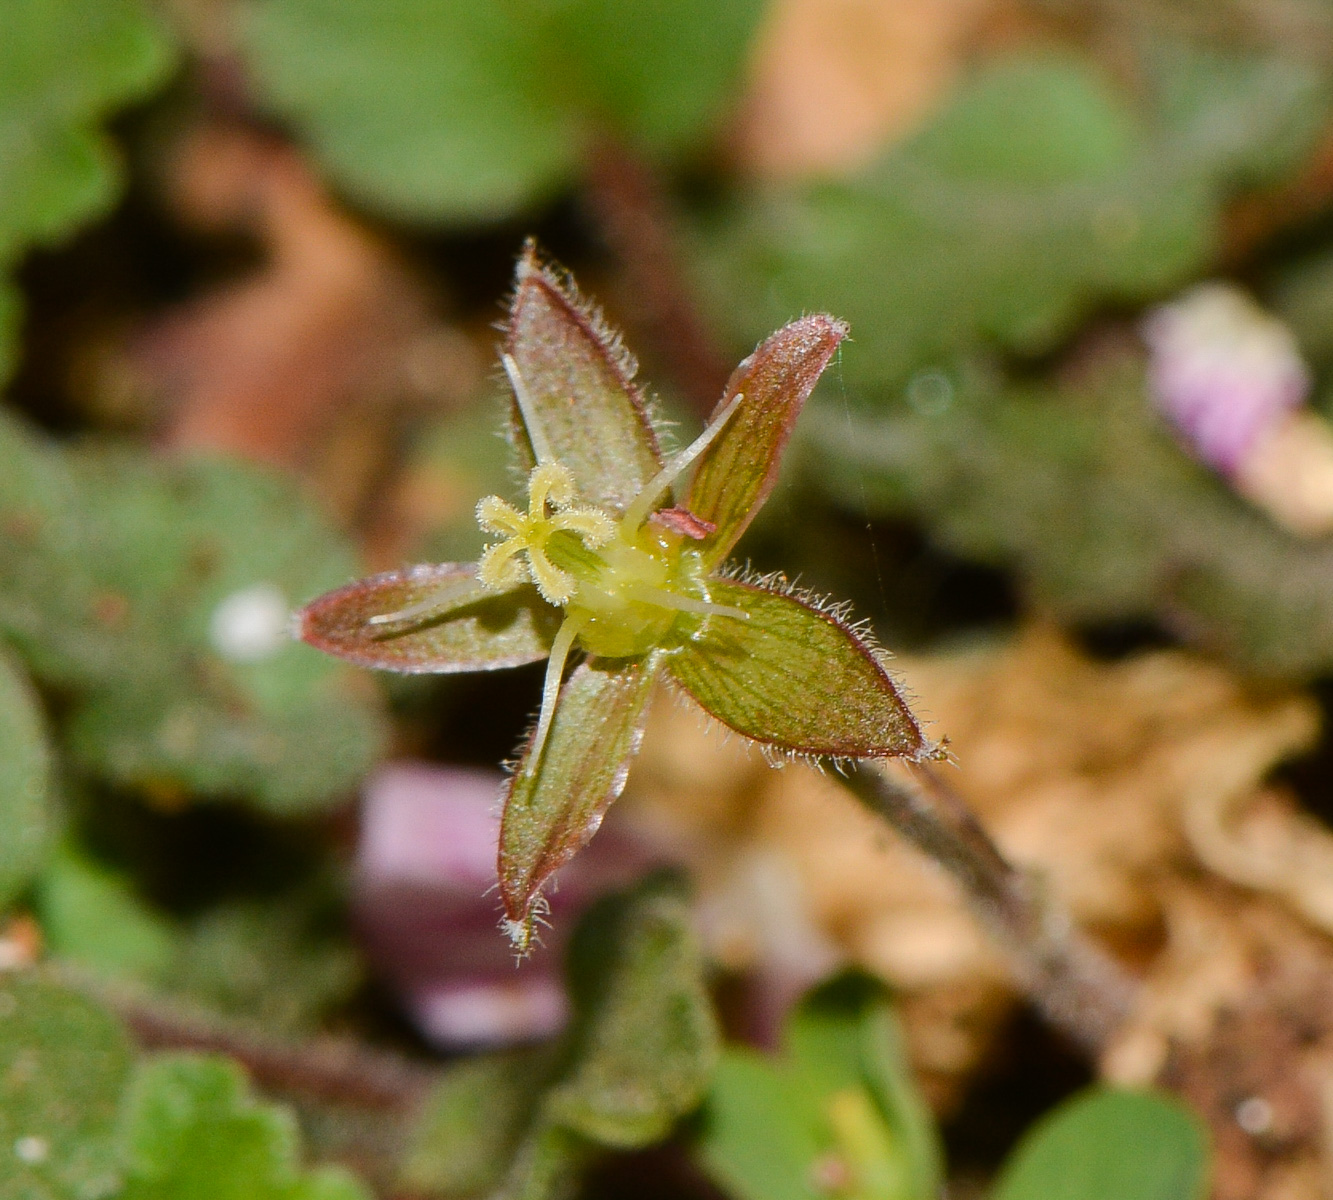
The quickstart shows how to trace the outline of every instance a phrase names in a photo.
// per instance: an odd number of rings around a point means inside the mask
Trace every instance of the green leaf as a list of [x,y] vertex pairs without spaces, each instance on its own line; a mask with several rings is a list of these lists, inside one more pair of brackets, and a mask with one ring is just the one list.
[[49,983],[11,971],[0,977],[0,1194],[20,1200],[99,1200],[112,1194],[118,1183],[115,1131],[117,1104],[130,1069],[130,1050],[124,1031],[109,1014],[85,999]]
[[699,547],[703,562],[709,568],[724,559],[776,485],[781,458],[797,418],[819,378],[848,331],[846,324],[823,314],[797,320],[768,338],[738,366],[728,383],[713,419],[741,392],[745,397],[722,432],[701,456],[684,506],[695,516],[718,526]]
[[717,1034],[688,903],[672,887],[650,880],[631,894],[599,905],[580,924],[569,952],[572,989],[580,1018],[574,1067],[547,1093],[543,1106],[544,1119],[599,1145],[630,1149],[664,1139],[676,1121],[700,1104],[717,1058]]
[[15,664],[0,651],[0,826],[5,831],[0,843],[0,910],[9,905],[32,881],[48,855],[53,833],[50,757],[42,714],[35,694]]
[[717,1033],[700,950],[689,907],[670,878],[658,876],[600,902],[584,916],[570,946],[568,966],[575,1016],[569,1030],[557,1045],[515,1053],[492,1055],[451,1066],[428,1102],[413,1137],[402,1180],[405,1189],[444,1198],[495,1196],[510,1200],[550,1200],[570,1194],[579,1170],[600,1152],[640,1148],[663,1139],[703,1098],[717,1058]]
[[993,342],[1028,353],[1054,346],[1099,299],[1137,300],[1161,293],[1198,272],[1215,251],[1225,192],[1290,163],[1309,147],[1328,105],[1327,89],[1316,72],[1288,60],[1226,58],[1171,42],[1142,68],[1155,85],[1141,103],[1120,94],[1090,62],[1066,53],[1030,53],[998,58],[983,66],[924,131],[855,181],[747,195],[703,234],[700,268],[717,317],[746,341],[804,309],[838,312],[858,333],[844,369],[851,384],[898,384],[920,366],[948,360],[959,351]]
[[[516,666],[546,658],[559,621],[558,611],[545,603],[531,586],[521,586],[500,596],[476,581],[474,564],[420,565],[360,580],[325,595],[306,605],[298,614],[299,636],[311,646],[361,666],[411,673],[444,673],[484,670]],[[429,612],[378,626],[369,624],[372,618],[410,610],[419,605],[430,605]]]
[[[703,1153],[711,1171],[739,1200],[817,1200],[835,1186],[849,1200],[934,1200],[942,1179],[941,1152],[929,1111],[915,1090],[898,1027],[882,986],[851,974],[823,986],[806,998],[790,1019],[782,1056],[776,1059],[742,1047],[726,1049],[714,1080],[703,1125]],[[821,1187],[822,1176],[841,1182]]]
[[489,1195],[501,1184],[531,1125],[555,1066],[550,1049],[482,1056],[450,1066],[427,1100],[412,1136],[399,1181],[407,1191],[444,1197]]
[[105,114],[146,93],[164,77],[173,55],[161,25],[141,0],[10,0],[5,9],[4,36],[0,43],[0,381],[12,365],[18,301],[2,275],[30,245],[52,242],[110,206],[122,186],[119,162],[96,125]]
[[305,1173],[299,1166],[297,1126],[293,1115],[282,1107],[257,1103],[251,1096],[242,1070],[229,1059],[173,1054],[153,1060],[138,1070],[126,1098],[123,1131],[126,1185],[118,1200],[370,1200],[370,1194],[345,1170],[326,1167]]
[[171,960],[179,934],[167,919],[150,909],[134,891],[129,878],[92,862],[67,845],[43,872],[37,888],[36,909],[50,951],[106,974],[156,981]]
[[659,665],[655,657],[644,660],[590,661],[579,665],[562,687],[540,763],[530,763],[530,741],[506,787],[499,848],[500,889],[512,937],[521,949],[527,946],[542,887],[555,871],[592,839],[606,811],[624,789],[630,757],[636,752]]
[[526,467],[535,464],[533,432],[527,429],[526,416],[536,419],[552,456],[572,471],[582,500],[596,506],[623,509],[663,465],[646,400],[632,380],[638,366],[600,316],[576,291],[572,281],[539,262],[535,247],[529,244],[518,266],[505,346],[531,404],[531,414],[521,414],[516,403],[511,413],[516,446]]
[[359,781],[377,752],[381,731],[377,708],[346,669],[288,638],[289,605],[353,576],[355,561],[349,546],[290,480],[255,467],[215,460],[172,461],[99,442],[68,451],[51,445],[14,418],[0,414],[0,529],[0,634],[11,641],[38,681],[60,688],[71,700],[71,716],[63,732],[66,745],[86,769],[120,784],[248,798],[277,812],[291,812],[326,804]]
[[248,40],[251,65],[270,104],[305,131],[342,186],[379,208],[410,218],[454,220],[503,218],[563,187],[577,173],[592,141],[609,133],[651,153],[677,151],[699,141],[715,121],[739,73],[745,49],[762,9],[761,0],[689,1],[665,7],[651,0],[523,0],[510,4],[472,4],[464,0],[270,0],[257,9]]
[[363,979],[362,960],[345,932],[336,934],[329,929],[329,902],[313,888],[284,892],[264,901],[233,901],[214,905],[183,928],[173,957],[156,980],[163,989],[181,994],[215,1012],[242,1017],[275,1033],[305,1032],[317,1026],[324,1014],[350,1000]]
[[853,758],[901,756],[928,757],[934,750],[875,651],[837,610],[821,610],[811,601],[752,584],[720,580],[708,582],[711,602],[743,609],[750,618],[711,617],[666,659],[669,673],[702,708],[724,724],[746,736],[795,753]]
[[992,1200],[1201,1200],[1207,1191],[1207,1136],[1200,1120],[1180,1103],[1161,1095],[1094,1089],[1064,1103],[1028,1133],[1003,1168]]

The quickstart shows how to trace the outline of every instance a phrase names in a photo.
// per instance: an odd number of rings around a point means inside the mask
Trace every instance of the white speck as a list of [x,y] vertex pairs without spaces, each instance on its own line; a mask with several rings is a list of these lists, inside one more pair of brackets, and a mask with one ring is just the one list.
[[18,1138],[14,1144],[14,1154],[23,1162],[30,1165],[42,1163],[47,1159],[50,1149],[48,1141],[42,1137],[30,1135]]
[[216,606],[210,621],[210,641],[221,656],[235,662],[257,662],[272,656],[288,642],[290,623],[289,604],[282,590],[274,584],[265,582],[230,593]]
[[907,400],[919,414],[928,417],[940,416],[949,409],[954,399],[954,386],[949,377],[940,370],[928,369],[919,372],[911,378],[906,387]]
[[1244,1131],[1252,1135],[1267,1133],[1272,1128],[1274,1117],[1272,1106],[1266,1099],[1260,1096],[1251,1096],[1238,1103],[1234,1111],[1234,1116],[1237,1123]]

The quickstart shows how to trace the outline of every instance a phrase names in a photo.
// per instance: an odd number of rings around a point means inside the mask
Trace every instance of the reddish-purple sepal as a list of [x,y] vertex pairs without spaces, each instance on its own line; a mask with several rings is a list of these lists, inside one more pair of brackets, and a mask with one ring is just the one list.
[[729,581],[709,581],[710,600],[746,611],[749,620],[714,615],[668,658],[667,670],[677,683],[712,716],[743,735],[792,753],[853,759],[897,756],[919,759],[936,753],[874,649],[834,611],[822,611],[810,601],[755,585]]
[[[297,636],[316,648],[362,666],[407,673],[449,673],[514,667],[547,657],[560,615],[527,584],[497,595],[477,582],[474,564],[421,565],[360,580],[317,598],[297,612]],[[394,614],[406,614],[395,620],[382,620]]]
[[[572,470],[582,501],[621,510],[661,468],[661,455],[645,399],[633,380],[637,363],[595,309],[579,296],[571,280],[539,260],[535,247],[529,243],[518,265],[504,351],[511,357],[553,457]],[[516,448],[526,467],[535,463],[534,443],[516,404],[512,410]]]
[[735,369],[715,412],[721,412],[739,392],[745,397],[723,431],[701,457],[684,507],[696,517],[717,526],[701,547],[706,566],[713,566],[725,557],[775,487],[781,457],[800,411],[848,330],[847,323],[819,313],[795,321],[769,337]]
[[532,769],[530,740],[505,792],[498,864],[500,888],[510,936],[521,951],[528,947],[542,887],[558,868],[574,856],[595,834],[607,809],[623,791],[632,755],[637,751],[659,660],[654,656],[633,660],[591,660],[580,665],[562,687],[539,765]]

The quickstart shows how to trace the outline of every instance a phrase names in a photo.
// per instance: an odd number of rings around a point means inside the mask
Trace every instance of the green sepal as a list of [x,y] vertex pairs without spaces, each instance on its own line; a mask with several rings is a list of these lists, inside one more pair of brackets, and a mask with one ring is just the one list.
[[[571,280],[541,262],[534,246],[529,243],[518,265],[505,347],[514,362],[552,455],[572,471],[582,502],[621,510],[655,476],[663,463],[645,397],[632,380],[638,365],[597,311],[579,296]],[[516,404],[511,412],[516,450],[526,467],[535,464],[534,442]]]
[[[455,673],[513,667],[546,658],[559,621],[558,613],[527,584],[499,595],[476,580],[474,564],[421,565],[360,580],[319,597],[297,612],[298,636],[310,645],[361,666],[407,673]],[[429,601],[431,612],[392,623],[370,624],[372,618],[403,611]]]
[[722,616],[709,617],[667,660],[670,674],[700,706],[725,725],[750,738],[799,754],[852,758],[888,757],[927,758],[936,753],[877,654],[836,610],[821,611],[811,601],[752,584],[730,581],[709,581],[710,601],[745,610],[748,620]]
[[701,456],[684,506],[692,515],[716,526],[699,547],[704,564],[710,569],[727,555],[776,485],[782,453],[803,406],[848,331],[846,323],[818,313],[795,321],[770,336],[734,370],[716,412],[723,410],[739,392],[745,395],[724,430]]
[[580,665],[562,687],[539,765],[530,763],[531,739],[505,789],[498,864],[500,888],[510,934],[521,951],[528,946],[542,888],[551,875],[592,839],[606,811],[624,788],[630,759],[637,750],[659,661],[656,654],[640,660],[591,660]]

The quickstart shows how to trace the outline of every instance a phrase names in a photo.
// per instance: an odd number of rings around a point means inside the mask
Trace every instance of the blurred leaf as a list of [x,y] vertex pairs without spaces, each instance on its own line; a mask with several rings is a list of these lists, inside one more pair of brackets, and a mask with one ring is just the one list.
[[71,692],[74,702],[64,740],[80,764],[106,778],[159,791],[242,796],[281,814],[326,804],[354,785],[377,753],[380,729],[371,701],[336,663],[288,639],[288,609],[293,603],[355,575],[351,550],[290,482],[260,469],[222,461],[169,462],[126,449],[101,446],[59,451],[0,413],[0,529],[0,627],[40,680]]
[[662,1140],[703,1098],[716,1061],[717,1034],[689,909],[670,883],[658,878],[600,903],[582,920],[570,948],[569,969],[576,1016],[569,1034],[557,1048],[475,1060],[452,1068],[438,1088],[414,1136],[403,1182],[432,1196],[455,1197],[497,1194],[509,1200],[547,1200],[567,1194],[580,1168],[598,1151],[635,1149]]
[[251,65],[271,106],[303,129],[343,187],[381,210],[415,219],[499,219],[551,194],[575,176],[592,140],[609,132],[655,153],[679,151],[700,140],[715,122],[733,85],[762,4],[760,0],[691,1],[664,6],[654,0],[526,0],[502,5],[453,0],[266,0],[255,12],[248,40]]
[[110,206],[120,189],[119,162],[96,125],[107,112],[146,93],[163,78],[172,61],[171,47],[153,12],[140,0],[9,0],[4,11],[4,37],[0,41],[0,381],[12,366],[12,340],[17,302],[3,275],[29,245],[52,242]]
[[401,1183],[407,1190],[433,1196],[458,1197],[487,1195],[500,1185],[527,1132],[554,1068],[553,1055],[547,1048],[520,1052],[482,1056],[450,1066],[424,1107],[403,1166]]
[[191,922],[184,931],[173,959],[160,976],[161,985],[221,1013],[246,1017],[275,1032],[292,1032],[315,1025],[329,1009],[348,1000],[362,980],[361,960],[346,937],[337,937],[322,929],[316,896],[287,893],[266,902],[240,901],[215,906]]
[[1004,1166],[992,1200],[1201,1200],[1207,1185],[1207,1137],[1201,1122],[1181,1104],[1164,1096],[1094,1089],[1064,1103],[1029,1132]]
[[725,1050],[708,1100],[702,1148],[712,1171],[739,1200],[813,1200],[832,1193],[853,1200],[930,1200],[938,1194],[942,1174],[941,1152],[930,1114],[914,1088],[897,1024],[881,986],[859,976],[845,976],[812,992],[791,1017],[782,1058],[775,1059],[742,1047]]
[[5,831],[0,843],[0,910],[9,905],[27,886],[42,867],[51,843],[53,825],[49,751],[42,714],[35,695],[16,665],[0,650],[0,827]]
[[1141,363],[1135,352],[1107,356],[1066,392],[1037,388],[996,391],[978,379],[937,377],[938,396],[923,407],[901,402],[878,417],[851,414],[840,405],[815,410],[807,417],[808,478],[859,515],[915,515],[940,543],[964,557],[1015,567],[1030,598],[1045,610],[1075,621],[1156,620],[1184,638],[1220,650],[1252,670],[1271,676],[1311,675],[1333,666],[1333,546],[1326,540],[1304,540],[1282,531],[1181,450],[1145,395]]
[[278,1106],[258,1103],[251,1097],[241,1068],[227,1059],[172,1054],[152,1061],[138,1069],[126,1099],[123,1135],[127,1184],[117,1200],[370,1200],[370,1194],[350,1175],[339,1168],[323,1167],[306,1173],[300,1169],[297,1126],[292,1113]]
[[130,1069],[130,1049],[124,1033],[111,1016],[87,1000],[55,986],[11,971],[0,977],[0,1194],[20,1200],[100,1200],[116,1191],[118,1175],[114,1136],[118,1100]]
[[1144,67],[1155,82],[1147,120],[1088,61],[1062,53],[1023,54],[990,61],[920,135],[855,181],[744,197],[705,237],[702,263],[720,320],[729,321],[737,340],[750,340],[802,310],[829,310],[849,320],[856,345],[843,366],[850,381],[861,383],[900,381],[914,368],[990,339],[1024,352],[1047,349],[1102,298],[1134,300],[1160,293],[1201,268],[1215,251],[1220,207],[1227,188],[1284,170],[1308,147],[1328,106],[1327,88],[1314,72],[1289,61],[1227,58],[1169,43]]
[[36,908],[50,952],[110,975],[155,980],[165,970],[177,948],[178,934],[169,921],[148,907],[136,894],[129,878],[89,860],[68,845],[55,857],[39,879]]
[[668,883],[650,880],[633,891],[599,904],[581,922],[570,948],[571,990],[579,1016],[574,1065],[545,1097],[543,1118],[599,1144],[631,1149],[663,1139],[676,1121],[697,1106],[707,1088],[717,1057],[717,1035],[688,904]]

